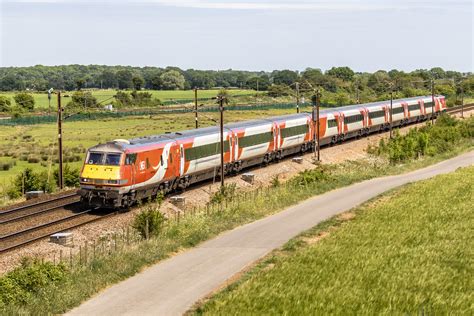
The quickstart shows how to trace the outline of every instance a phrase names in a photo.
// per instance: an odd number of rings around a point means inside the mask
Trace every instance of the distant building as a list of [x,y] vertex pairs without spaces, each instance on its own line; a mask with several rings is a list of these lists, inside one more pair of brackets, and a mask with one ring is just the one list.
[[104,110],[109,111],[113,111],[114,109],[112,104],[109,104],[104,106]]

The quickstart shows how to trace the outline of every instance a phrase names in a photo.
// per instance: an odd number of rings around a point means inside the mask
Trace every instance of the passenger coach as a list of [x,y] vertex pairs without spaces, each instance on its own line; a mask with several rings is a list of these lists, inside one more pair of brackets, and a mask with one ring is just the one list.
[[[185,188],[194,183],[215,177],[220,174],[220,131],[217,126],[179,132],[138,138],[129,140],[119,139],[104,144],[100,144],[89,149],[81,173],[81,188],[79,192],[82,200],[86,205],[117,208],[129,206],[141,199],[157,195],[160,191],[165,193],[180,188]],[[316,142],[314,138],[316,125],[312,120],[312,113],[302,113],[235,123],[224,125],[224,174],[236,173],[247,167],[277,161],[288,155],[305,152],[314,148]],[[392,115],[392,125],[396,127],[424,120],[446,110],[445,96],[425,96],[394,100],[390,111],[390,102],[386,101],[321,110],[319,131],[320,145],[333,144],[355,137],[361,137],[373,132],[383,131],[390,128],[390,115]]]

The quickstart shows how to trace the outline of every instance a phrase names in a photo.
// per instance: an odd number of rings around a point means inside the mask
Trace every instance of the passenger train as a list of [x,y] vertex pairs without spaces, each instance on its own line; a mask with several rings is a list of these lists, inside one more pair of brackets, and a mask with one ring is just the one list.
[[[131,139],[119,139],[103,144],[96,145],[88,150],[81,172],[79,192],[82,202],[90,206],[117,208],[127,207],[142,199],[154,196],[161,192],[166,193],[179,188],[183,189],[194,183],[210,179],[220,174],[220,127],[208,127],[197,129]],[[312,112],[295,114],[234,123],[224,125],[224,174],[237,173],[246,167],[278,161],[286,156],[311,150],[316,145],[315,136],[316,123],[312,118]],[[388,130],[390,126],[390,100],[321,110],[319,122],[320,145],[335,144],[351,138],[364,136],[374,132]],[[392,125],[397,127],[425,120],[447,110],[444,96],[438,95],[392,100]]]

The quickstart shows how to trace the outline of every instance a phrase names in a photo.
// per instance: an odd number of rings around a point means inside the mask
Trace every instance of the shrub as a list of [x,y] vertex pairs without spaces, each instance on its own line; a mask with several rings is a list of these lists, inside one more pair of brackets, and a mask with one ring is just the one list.
[[294,185],[302,186],[306,186],[312,183],[318,182],[319,181],[328,180],[330,176],[325,167],[321,166],[320,167],[315,169],[309,170],[305,170],[301,172],[295,177],[290,180]]
[[284,85],[280,85],[274,84],[268,88],[268,95],[271,97],[276,97],[287,96],[291,95],[291,91],[290,88]]
[[222,187],[216,192],[213,195],[210,200],[210,203],[214,204],[218,204],[223,202],[226,199],[231,199],[235,196],[236,190],[236,185],[237,184],[233,183],[231,184],[227,184]]
[[13,180],[13,184],[7,193],[10,198],[17,198],[21,196],[24,192],[33,191],[39,191],[52,192],[54,188],[54,185],[50,178],[48,182],[48,175],[46,171],[41,173],[37,173],[33,172],[31,168],[27,168]]
[[11,102],[9,97],[4,96],[0,96],[0,112],[6,112],[10,111]]
[[0,169],[4,171],[6,171],[10,170],[13,165],[13,162],[9,162],[5,163],[0,163]]
[[88,108],[97,107],[97,97],[93,96],[91,92],[77,91],[72,95],[72,100],[66,105],[69,107],[79,107]]
[[18,93],[13,97],[18,108],[23,109],[28,111],[32,111],[34,109],[35,101],[33,95],[26,93]]
[[160,212],[159,207],[149,205],[143,210],[138,214],[135,217],[132,227],[137,230],[140,235],[144,238],[148,238],[152,236],[157,236],[161,232],[163,224],[166,220],[165,216]]
[[271,187],[278,187],[282,184],[281,183],[279,179],[279,176],[277,175],[273,177],[271,181]]
[[[80,180],[80,169],[78,168],[71,168],[69,164],[65,164],[63,171],[63,182],[66,187],[78,187],[80,183],[79,178]],[[54,177],[56,185],[59,185],[59,168],[54,169]]]
[[29,163],[39,163],[40,161],[41,160],[37,157],[33,156],[28,156],[27,161]]
[[421,156],[428,155],[432,156],[441,153],[446,152],[452,149],[464,139],[474,137],[474,117],[464,121],[459,121],[452,117],[447,115],[441,115],[437,120],[434,125],[428,125],[419,129],[415,128],[410,130],[407,134],[402,136],[396,131],[393,138],[386,142],[381,140],[378,147],[370,151],[378,155],[386,155],[391,163],[395,163],[417,158]]
[[20,266],[0,278],[0,287],[3,291],[0,291],[0,307],[9,304],[25,304],[31,296],[38,292],[47,285],[56,282],[61,281],[65,277],[67,270],[64,264],[55,265],[49,262],[42,262],[38,259],[24,258]]
[[130,95],[130,94],[127,93],[122,91],[118,91],[114,97],[118,106],[127,106],[131,104],[132,102]]

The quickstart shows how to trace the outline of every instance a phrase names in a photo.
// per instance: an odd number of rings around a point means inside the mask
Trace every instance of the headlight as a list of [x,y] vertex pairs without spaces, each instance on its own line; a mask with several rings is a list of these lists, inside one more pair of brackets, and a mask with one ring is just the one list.
[[91,182],[91,179],[85,178],[80,178],[80,181],[83,182]]

